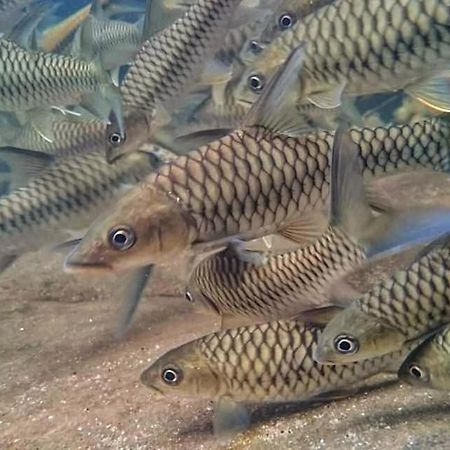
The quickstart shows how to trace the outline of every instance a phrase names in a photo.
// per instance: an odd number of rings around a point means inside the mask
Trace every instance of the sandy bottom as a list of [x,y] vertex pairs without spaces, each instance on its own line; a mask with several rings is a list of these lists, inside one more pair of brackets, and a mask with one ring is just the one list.
[[194,309],[180,294],[169,272],[158,278],[140,308],[132,329],[126,337],[118,340],[113,335],[120,307],[113,293],[117,287],[117,279],[78,279],[61,273],[62,258],[40,253],[25,256],[3,276],[0,284],[0,448],[23,449],[211,449],[222,448],[245,449],[409,449],[450,448],[450,396],[442,393],[419,390],[393,382],[365,390],[350,398],[318,405],[295,405],[259,408],[254,411],[252,429],[228,442],[218,442],[211,429],[212,406],[211,402],[171,399],[155,399],[147,389],[139,383],[139,375],[145,367],[166,350],[215,329],[214,319]]

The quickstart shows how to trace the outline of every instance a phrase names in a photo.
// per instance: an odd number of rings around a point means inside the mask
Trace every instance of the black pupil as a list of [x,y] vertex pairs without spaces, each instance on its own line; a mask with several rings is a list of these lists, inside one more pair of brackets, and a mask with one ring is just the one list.
[[418,368],[414,366],[413,365],[410,369],[410,373],[416,378],[420,378],[419,379],[422,377],[422,373],[419,368]]
[[252,41],[250,45],[251,50],[255,53],[259,53],[261,51],[261,47],[260,46],[256,41]]
[[116,244],[122,245],[126,243],[127,239],[127,235],[123,232],[117,232],[114,236],[114,240]]
[[111,137],[111,141],[114,143],[119,143],[121,139],[120,135],[116,133],[113,133]]
[[351,350],[352,348],[352,344],[347,340],[341,340],[339,343],[339,349],[344,352],[347,352]]
[[172,370],[166,370],[164,374],[164,379],[168,382],[173,382],[175,381],[177,377],[175,372]]
[[291,26],[292,24],[292,20],[290,16],[289,15],[285,15],[281,17],[281,21],[280,22],[282,27],[286,28]]
[[251,86],[256,89],[258,89],[260,87],[261,83],[259,78],[255,76],[251,78]]

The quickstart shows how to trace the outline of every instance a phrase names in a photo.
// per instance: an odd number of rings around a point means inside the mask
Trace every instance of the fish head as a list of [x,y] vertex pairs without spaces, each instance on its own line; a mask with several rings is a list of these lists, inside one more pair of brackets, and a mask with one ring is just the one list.
[[449,349],[443,340],[442,335],[438,333],[437,335],[427,340],[410,353],[399,369],[398,376],[400,380],[414,386],[425,388],[429,388],[446,391],[450,391],[450,354]]
[[174,395],[186,397],[198,397],[210,399],[215,399],[221,391],[221,387],[220,378],[208,362],[207,357],[201,353],[199,341],[192,341],[168,352],[161,357],[142,373],[140,379],[143,384],[159,394],[168,395]]
[[126,109],[123,115],[123,126],[117,117],[112,112],[106,130],[106,158],[109,163],[114,163],[120,158],[129,153],[137,150],[146,142],[150,140],[152,133],[152,115],[149,111],[134,109]]
[[[253,105],[264,91],[270,80],[275,76],[282,66],[287,60],[291,53],[291,49],[284,46],[275,46],[271,44],[262,50],[259,56],[249,65],[242,72],[242,76],[236,88],[236,97],[238,102],[246,106]],[[291,95],[297,95],[295,92]]]
[[315,361],[325,364],[345,364],[387,354],[401,349],[405,339],[404,334],[398,329],[379,318],[364,312],[359,308],[358,302],[355,302],[331,319],[320,336],[314,356]]
[[145,266],[151,264],[159,264],[169,262],[187,250],[194,237],[195,227],[189,215],[182,209],[178,203],[151,185],[144,183],[134,187],[118,200],[112,209],[107,212],[93,224],[81,242],[67,258],[65,264],[66,272],[73,273],[92,274],[101,272],[108,273],[119,272]]

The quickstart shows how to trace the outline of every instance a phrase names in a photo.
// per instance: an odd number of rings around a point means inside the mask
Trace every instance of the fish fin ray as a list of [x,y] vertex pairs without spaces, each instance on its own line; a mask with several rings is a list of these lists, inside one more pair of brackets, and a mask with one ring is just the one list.
[[300,245],[307,245],[315,241],[321,237],[326,230],[328,225],[328,219],[323,211],[317,211],[298,218],[288,223],[276,232],[281,236]]
[[311,103],[323,109],[334,109],[340,106],[342,102],[342,95],[346,85],[345,82],[337,85],[333,86],[329,89],[314,93],[315,94],[310,94],[307,98]]
[[296,105],[297,97],[291,93],[296,91],[297,77],[303,63],[305,52],[303,47],[300,47],[295,50],[272,78],[262,92],[258,99],[249,110],[242,125],[248,127],[258,125],[266,128],[276,133],[290,135],[294,136],[300,133],[304,132],[304,126],[298,121]]
[[228,397],[221,397],[216,403],[213,424],[215,434],[221,437],[229,436],[246,430],[250,424],[250,415],[246,407],[237,403]]
[[449,113],[450,111],[450,79],[446,76],[441,74],[439,75],[415,85],[409,87],[404,91],[422,103],[427,106],[438,111]]

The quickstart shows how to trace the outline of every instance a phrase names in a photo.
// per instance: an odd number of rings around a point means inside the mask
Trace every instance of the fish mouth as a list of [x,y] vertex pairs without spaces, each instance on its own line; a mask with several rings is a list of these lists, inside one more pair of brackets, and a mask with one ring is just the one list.
[[69,259],[64,263],[64,272],[70,274],[94,275],[103,274],[110,274],[114,272],[113,267],[105,263],[95,263],[72,261]]

